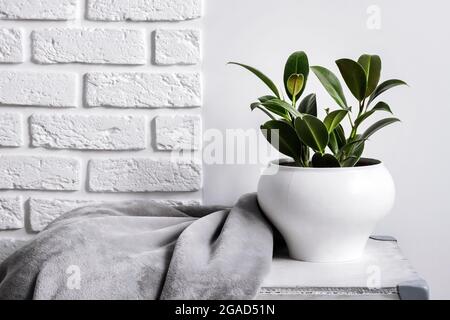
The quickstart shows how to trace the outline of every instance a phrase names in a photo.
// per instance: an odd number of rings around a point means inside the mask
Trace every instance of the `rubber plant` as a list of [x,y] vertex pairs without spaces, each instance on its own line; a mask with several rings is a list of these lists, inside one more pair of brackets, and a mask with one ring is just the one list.
[[[400,120],[394,117],[387,117],[372,124],[365,130],[360,133],[361,125],[366,123],[368,119],[376,113],[383,112],[392,114],[392,110],[388,104],[382,101],[376,102],[381,95],[388,90],[401,85],[406,85],[405,81],[393,79],[380,83],[382,64],[379,56],[364,54],[356,61],[349,59],[342,59],[335,61],[344,81],[357,102],[357,109],[349,105],[343,91],[340,81],[334,73],[328,69],[320,66],[309,66],[308,58],[305,52],[300,51],[292,54],[286,62],[283,79],[286,99],[271,79],[260,71],[250,66],[235,62],[228,62],[244,68],[251,72],[264,82],[271,91],[270,95],[260,97],[257,102],[251,104],[251,110],[261,110],[271,119],[261,126],[262,131],[269,142],[283,154],[292,158],[297,166],[304,167],[355,167],[363,154],[366,141],[379,130]],[[310,94],[302,98],[311,69],[323,86],[339,107],[335,110],[326,109],[326,114],[323,120],[318,118],[316,94]],[[348,118],[350,127],[347,135],[341,122]]]

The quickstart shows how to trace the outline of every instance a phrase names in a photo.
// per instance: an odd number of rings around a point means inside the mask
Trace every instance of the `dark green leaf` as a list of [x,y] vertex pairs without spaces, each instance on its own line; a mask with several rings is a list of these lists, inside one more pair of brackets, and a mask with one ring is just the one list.
[[260,103],[256,103],[258,102],[251,104],[252,111],[253,110],[258,106],[260,107],[262,106],[269,111],[275,114],[284,118],[289,119],[289,115],[285,108],[282,107],[275,103],[270,103],[270,101],[266,101],[268,102]]
[[309,115],[304,115],[303,118],[298,117],[295,121],[295,128],[297,132],[298,136],[302,142],[314,150],[323,153],[328,143],[329,139],[329,135],[327,129],[323,123],[317,118],[313,116]]
[[343,129],[342,125],[339,125],[334,131],[338,145],[339,149],[341,149],[347,142],[345,135],[344,129]]
[[250,66],[235,62],[230,62],[227,64],[231,64],[240,66],[246,69],[251,72],[255,75],[269,87],[276,96],[276,97],[280,98],[280,95],[278,90],[276,86],[273,82],[273,81],[260,71]]
[[289,56],[285,66],[284,75],[283,79],[284,81],[286,91],[290,99],[292,100],[293,96],[289,91],[287,85],[289,77],[294,74],[302,74],[304,77],[304,84],[302,89],[296,96],[296,101],[297,101],[305,89],[309,73],[309,65],[308,58],[305,52],[300,51],[296,52]]
[[366,143],[362,142],[358,144],[353,148],[353,149],[350,156],[345,159],[342,164],[343,167],[354,167],[359,161],[364,151],[365,145],[365,144]]
[[265,95],[267,96],[263,96],[257,99],[261,102],[261,103],[269,101],[275,99],[277,99],[277,97],[270,95]]
[[283,121],[279,120],[271,120],[262,125],[261,128],[264,135],[269,142],[283,154],[293,158],[295,161],[299,161],[302,153],[302,144],[298,137],[294,128],[287,123]]
[[367,139],[379,130],[387,126],[396,122],[399,122],[400,120],[396,118],[386,118],[381,120],[380,120],[371,126],[362,134],[361,138],[363,139]]
[[271,114],[265,109],[261,107],[260,103],[256,102],[257,103],[252,103],[250,107],[253,112],[254,109],[258,109],[265,113],[265,114],[273,120],[275,120],[275,117]]
[[272,99],[261,104],[264,106],[268,109],[270,110],[273,108],[279,110],[280,107],[289,113],[294,117],[297,117],[302,115],[294,108],[288,103],[284,101],[277,99]]
[[363,68],[366,74],[367,83],[367,87],[365,97],[369,96],[373,93],[377,86],[379,82],[381,74],[382,63],[380,57],[377,55],[369,55],[365,54],[359,58],[358,62]]
[[317,116],[317,105],[316,96],[315,94],[311,94],[307,96],[306,96],[301,102],[298,109],[300,113],[305,114],[309,114],[315,116]]
[[326,154],[322,155],[321,153],[315,153],[312,159],[312,166],[316,168],[334,168],[339,167],[341,166],[339,162],[334,156],[330,154]]
[[389,112],[389,113],[393,114],[393,111],[392,113],[391,109],[387,103],[380,101],[372,108],[372,110],[383,111]]
[[380,95],[386,91],[397,86],[403,85],[407,85],[407,83],[401,80],[393,79],[392,80],[388,80],[380,84],[375,90],[370,97],[368,104],[369,104],[374,100]]
[[346,116],[348,112],[347,110],[337,110],[330,113],[325,117],[324,122],[325,126],[326,126],[329,133],[333,131],[340,123]]
[[328,146],[332,152],[332,153],[336,155],[339,151],[339,147],[338,142],[337,140],[335,131],[334,131],[330,133],[330,137],[329,139]]
[[347,108],[347,103],[343,91],[342,87],[337,77],[329,70],[323,67],[317,66],[310,67],[319,80],[330,95],[342,108]]
[[297,96],[302,90],[304,86],[304,76],[301,74],[292,74],[288,79],[287,84],[287,88],[289,92],[292,96]]
[[352,93],[357,100],[360,101],[364,100],[366,93],[367,84],[366,75],[364,70],[362,66],[358,63],[350,59],[342,59],[335,61],[345,82]]

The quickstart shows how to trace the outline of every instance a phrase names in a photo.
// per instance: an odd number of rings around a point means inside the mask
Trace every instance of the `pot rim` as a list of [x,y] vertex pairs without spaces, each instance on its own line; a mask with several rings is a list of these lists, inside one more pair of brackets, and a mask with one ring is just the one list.
[[276,166],[283,170],[309,171],[328,171],[326,172],[335,171],[359,171],[363,170],[374,169],[384,167],[384,163],[379,160],[371,158],[361,158],[361,160],[368,161],[372,163],[370,164],[361,166],[349,167],[337,167],[323,168],[305,167],[287,166],[282,163],[291,163],[294,161],[290,158],[279,158],[281,159],[276,159],[269,162],[269,166]]

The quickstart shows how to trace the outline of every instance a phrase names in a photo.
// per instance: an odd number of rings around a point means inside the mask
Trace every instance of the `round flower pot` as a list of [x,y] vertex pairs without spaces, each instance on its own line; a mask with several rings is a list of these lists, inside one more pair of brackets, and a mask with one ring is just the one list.
[[361,159],[357,166],[350,168],[308,168],[296,167],[288,160],[278,160],[271,162],[259,180],[258,189],[258,201],[261,208],[268,218],[283,236],[287,244],[290,256],[294,259],[311,262],[344,262],[359,259],[362,255],[368,239],[378,222],[389,213],[393,206],[395,197],[395,187],[392,177],[384,165],[379,161],[371,159]]

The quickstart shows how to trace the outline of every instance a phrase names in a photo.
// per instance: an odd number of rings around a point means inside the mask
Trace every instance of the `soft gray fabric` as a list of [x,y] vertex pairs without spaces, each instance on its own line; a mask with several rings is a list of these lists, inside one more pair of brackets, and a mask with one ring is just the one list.
[[[33,240],[8,258],[0,267],[0,299],[240,299],[254,298],[264,277],[269,270],[272,258],[273,240],[272,230],[260,210],[254,193],[242,197],[233,208],[207,207],[169,207],[149,201],[138,201],[90,206],[75,210],[59,218]],[[79,290],[76,285],[78,269],[80,273]]]

